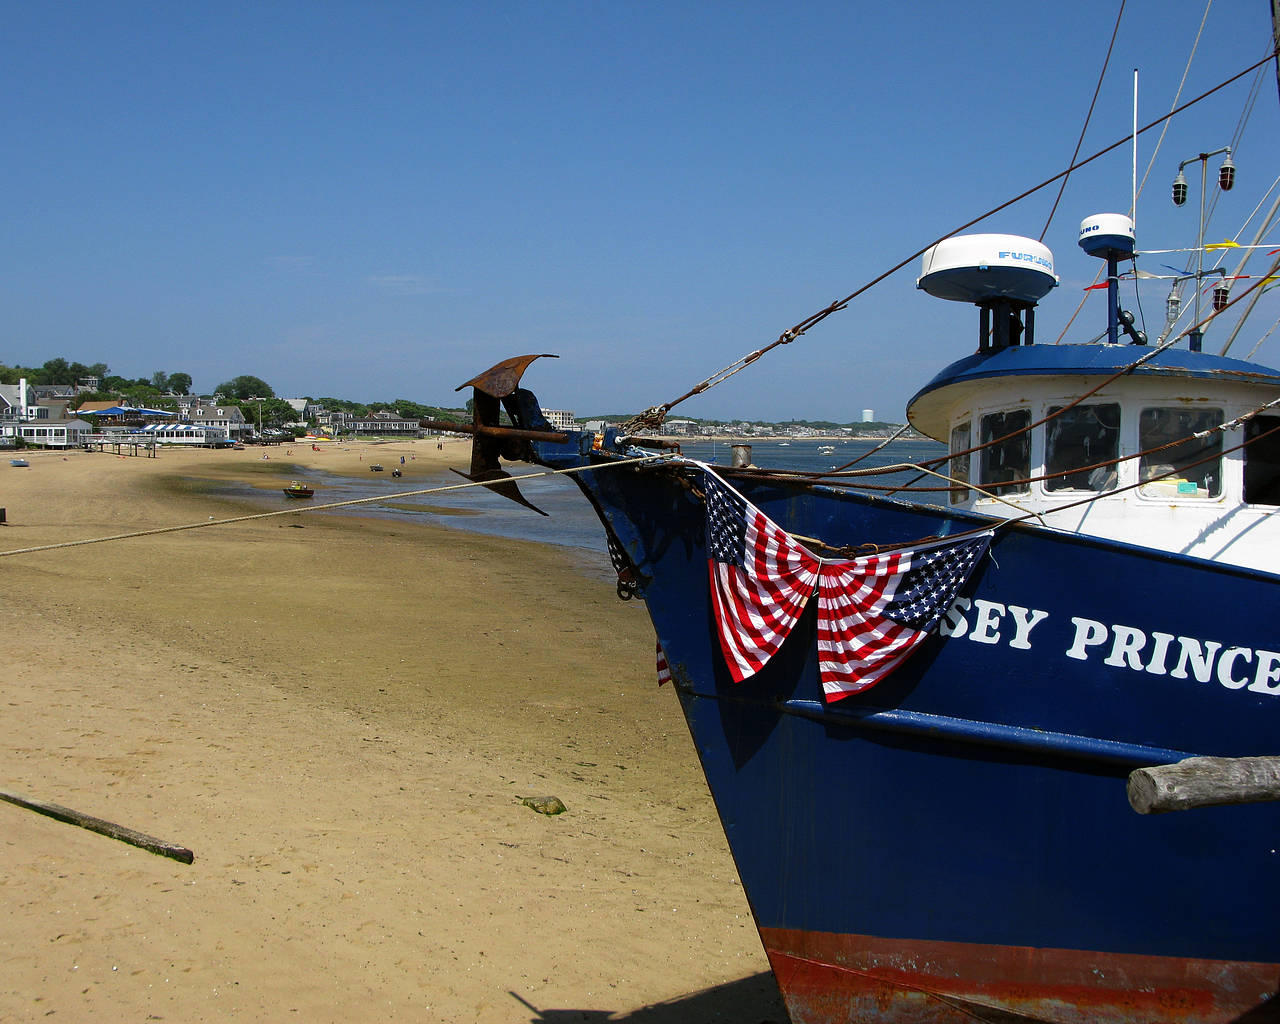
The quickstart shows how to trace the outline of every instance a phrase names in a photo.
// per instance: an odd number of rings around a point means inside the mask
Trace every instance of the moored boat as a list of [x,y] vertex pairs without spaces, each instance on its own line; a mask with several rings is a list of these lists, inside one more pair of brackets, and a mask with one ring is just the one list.
[[[918,483],[882,485],[855,467],[819,474],[708,466],[658,448],[644,436],[668,410],[596,433],[554,431],[520,379],[536,356],[514,357],[475,378],[473,478],[519,498],[498,456],[569,471],[604,525],[622,596],[642,597],[656,629],[660,678],[673,682],[769,959],[794,1022],[1192,1021],[1207,1024],[1280,1018],[1280,936],[1270,920],[1280,900],[1280,759],[1280,630],[1273,621],[1280,579],[1280,370],[1202,350],[1204,318],[1170,342],[1150,345],[1118,304],[1118,279],[1138,278],[1133,224],[1125,214],[1084,219],[1078,239],[1086,257],[1107,261],[1106,340],[1044,345],[1035,338],[1035,306],[1058,283],[1053,252],[1035,239],[999,234],[950,237],[923,253],[920,290],[978,307],[977,347],[924,383],[907,405],[911,426],[948,446],[946,459],[916,468]],[[1186,808],[1136,799],[1140,779],[1169,779],[1168,765],[1193,774],[1202,794]],[[1247,793],[1213,775],[1203,756],[1240,773],[1273,774]]]
[[314,494],[314,488],[301,481],[295,480],[282,490],[284,495],[289,498],[299,499],[312,497]]
[[[651,453],[613,434],[531,444],[533,461],[558,468],[610,467],[574,477],[599,514],[624,582],[646,602],[774,972],[795,1022],[1031,1019],[1048,1021],[1231,1020],[1271,999],[1280,979],[1280,939],[1264,910],[1280,901],[1277,805],[1220,806],[1161,816],[1138,815],[1125,797],[1130,772],[1202,755],[1233,758],[1276,754],[1280,707],[1280,634],[1275,625],[1277,532],[1273,416],[1227,425],[1280,396],[1280,372],[1185,352],[1111,380],[1135,350],[1084,345],[1069,355],[1031,345],[953,363],[912,402],[912,422],[941,424],[969,473],[952,468],[954,501],[940,506],[851,492],[834,481],[702,466],[679,458],[628,466]],[[769,560],[765,547],[794,542],[839,572],[873,542],[869,575],[889,574],[884,558],[911,557],[940,538],[990,537],[990,550],[943,600],[934,631],[875,685],[842,679],[823,645],[833,628],[820,586],[787,582],[717,584],[716,532],[726,528],[745,547],[738,563]],[[1188,441],[1144,481],[1154,442],[1144,434],[1152,410],[1211,410],[1216,439]],[[758,669],[736,670],[732,644],[751,646],[750,627],[779,617],[778,607],[759,595],[769,586],[794,586],[795,619]],[[1115,451],[1149,453],[1113,462],[1114,479],[1096,476],[1099,449],[1045,463],[1084,422],[1116,433]],[[961,426],[977,422],[1003,437],[1010,417],[1026,415],[1025,465],[970,448]],[[867,621],[844,632],[897,630],[906,619],[863,578],[826,603],[870,601]],[[741,496],[742,523],[718,525],[706,496],[722,483]],[[1109,382],[1076,412],[1042,422],[1067,393]],[[542,430],[535,399],[516,400],[518,429]],[[908,570],[894,577],[899,589],[942,586]],[[1009,501],[1034,510],[1030,517],[992,514]],[[787,540],[748,541],[768,522]],[[1088,496],[1090,512],[1054,508]],[[732,601],[755,602],[734,620]]]

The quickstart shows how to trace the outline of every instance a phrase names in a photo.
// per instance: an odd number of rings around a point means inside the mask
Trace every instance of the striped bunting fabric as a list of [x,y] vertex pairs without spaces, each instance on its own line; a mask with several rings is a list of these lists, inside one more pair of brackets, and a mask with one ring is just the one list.
[[896,550],[847,562],[823,563],[819,581],[818,642],[821,678],[825,697],[830,702],[870,688],[900,665],[933,630],[989,546],[991,532],[958,541],[942,541],[906,550]]
[[706,507],[706,538],[712,604],[721,648],[732,678],[739,683],[761,670],[786,639],[815,591],[818,595],[818,651],[824,696],[830,702],[870,688],[899,666],[933,630],[990,545],[992,532],[951,541],[943,540],[848,561],[824,562],[707,469],[703,472]]
[[659,688],[672,680],[668,661],[660,641],[656,642],[656,657],[657,679]]
[[704,470],[704,492],[706,496],[706,531],[713,606],[723,652],[733,680],[740,682],[758,672],[778,650],[803,611],[817,581],[819,560],[712,473]]

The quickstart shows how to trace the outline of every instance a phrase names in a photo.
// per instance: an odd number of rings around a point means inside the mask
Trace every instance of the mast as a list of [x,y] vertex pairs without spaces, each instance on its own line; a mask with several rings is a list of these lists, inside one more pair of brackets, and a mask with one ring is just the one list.
[[[1271,14],[1273,29],[1273,57],[1276,51],[1280,51],[1280,0],[1270,0]],[[1276,71],[1278,92],[1280,92],[1280,60],[1277,60]]]

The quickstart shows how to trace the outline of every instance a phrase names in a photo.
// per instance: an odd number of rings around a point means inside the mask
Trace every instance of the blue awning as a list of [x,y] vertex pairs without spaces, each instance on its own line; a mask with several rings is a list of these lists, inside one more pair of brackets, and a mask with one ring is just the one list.
[[71,410],[76,413],[86,415],[109,416],[137,415],[170,417],[176,415],[174,412],[147,408],[122,406],[114,406],[109,408],[100,410],[87,410],[82,413],[78,410]]

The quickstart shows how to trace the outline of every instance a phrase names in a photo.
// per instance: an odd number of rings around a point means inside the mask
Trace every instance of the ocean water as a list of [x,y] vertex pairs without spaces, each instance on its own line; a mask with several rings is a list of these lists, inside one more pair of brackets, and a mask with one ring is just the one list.
[[[316,504],[385,495],[386,500],[342,510],[346,514],[430,523],[450,528],[571,547],[591,556],[587,563],[608,565],[604,531],[576,485],[565,476],[532,477],[519,485],[526,498],[549,514],[545,518],[481,487],[403,498],[396,496],[404,491],[455,486],[466,482],[459,476],[445,472],[407,480],[380,473],[350,478],[314,471],[306,475],[317,488]],[[752,443],[752,461],[755,466],[806,471],[830,470],[865,455],[858,468],[920,462],[945,453],[945,447],[932,441],[897,441],[868,457],[876,442],[799,440],[784,444],[774,441]],[[700,441],[682,445],[683,454],[701,461],[726,465],[732,460],[731,446],[724,442]],[[234,494],[276,504],[286,499],[259,489],[235,488]],[[544,472],[539,466],[510,465],[506,468],[516,477]],[[892,477],[874,479],[876,483],[905,483],[915,474],[899,474]],[[944,500],[921,494],[922,500]]]
[[[751,460],[754,465],[769,469],[791,469],[810,472],[834,469],[858,459],[858,468],[874,468],[900,463],[917,463],[946,454],[945,446],[933,441],[895,441],[869,456],[879,442],[856,440],[794,440],[789,442],[769,441],[751,443]],[[731,445],[726,442],[699,441],[682,445],[682,451],[694,459],[720,464],[731,462]],[[906,477],[894,478],[894,482],[905,482]],[[886,482],[877,477],[875,483]]]

